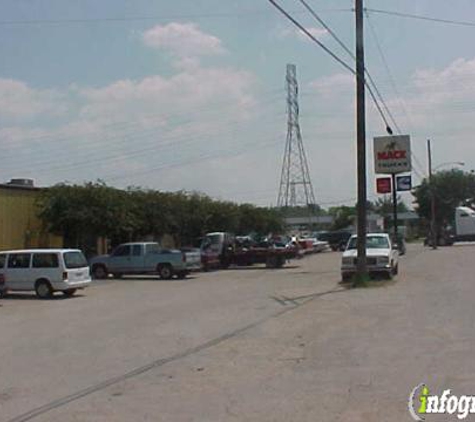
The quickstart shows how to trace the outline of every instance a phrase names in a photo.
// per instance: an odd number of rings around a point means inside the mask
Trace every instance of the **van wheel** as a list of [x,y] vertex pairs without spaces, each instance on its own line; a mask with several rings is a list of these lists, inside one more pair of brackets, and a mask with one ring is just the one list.
[[67,297],[71,297],[76,293],[77,289],[73,288],[74,289],[70,289],[63,291],[63,294]]
[[171,279],[173,275],[173,271],[171,265],[167,264],[163,264],[165,265],[160,265],[158,268],[158,272],[161,279],[167,280]]
[[45,280],[41,280],[36,283],[35,288],[36,295],[41,299],[46,299],[51,297],[53,293],[53,291],[50,284]]
[[92,272],[94,278],[97,279],[103,279],[107,278],[108,273],[103,265],[96,265],[98,266],[94,266]]

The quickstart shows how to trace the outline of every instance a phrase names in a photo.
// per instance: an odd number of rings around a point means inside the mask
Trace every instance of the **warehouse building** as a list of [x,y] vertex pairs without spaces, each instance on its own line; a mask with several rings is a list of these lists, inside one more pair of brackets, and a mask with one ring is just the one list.
[[29,179],[13,179],[9,182],[4,184],[0,184],[0,250],[28,248],[62,247],[63,243],[62,237],[53,235],[44,230],[43,226],[40,220],[37,216],[36,202],[42,189],[34,186],[33,180]]

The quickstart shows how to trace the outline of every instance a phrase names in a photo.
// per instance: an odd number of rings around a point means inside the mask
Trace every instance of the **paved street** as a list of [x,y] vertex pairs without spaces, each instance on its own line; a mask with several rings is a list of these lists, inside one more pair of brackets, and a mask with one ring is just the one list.
[[74,298],[39,301],[33,296],[18,295],[0,301],[0,421],[215,421],[411,421],[407,408],[407,398],[413,387],[424,381],[435,390],[450,388],[458,394],[475,394],[475,362],[472,356],[475,345],[473,330],[475,286],[475,245],[456,246],[432,251],[419,245],[409,245],[407,256],[401,258],[398,282],[370,289],[346,290],[338,286],[340,254],[328,252],[292,262],[290,267],[274,271],[257,268],[243,268],[195,275],[186,280],[162,281],[150,278],[114,280],[99,283]]

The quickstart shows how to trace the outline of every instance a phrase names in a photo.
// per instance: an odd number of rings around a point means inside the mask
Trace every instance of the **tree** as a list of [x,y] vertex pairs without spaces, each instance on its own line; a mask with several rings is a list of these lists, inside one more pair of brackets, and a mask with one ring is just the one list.
[[337,207],[331,207],[328,211],[330,215],[334,217],[334,221],[331,230],[338,230],[343,229],[353,224],[355,219],[356,213],[355,207],[343,206],[339,206]]
[[413,195],[415,199],[416,210],[420,217],[431,220],[431,187],[433,191],[435,202],[435,222],[439,230],[449,223],[453,222],[455,209],[459,205],[471,202],[475,196],[475,175],[458,169],[436,172],[432,177],[432,183],[426,178],[413,191]]
[[[392,216],[393,212],[393,204],[392,197],[388,196],[380,197],[375,201],[371,205],[372,211],[382,216],[388,215]],[[402,200],[400,196],[397,196],[397,209],[398,213],[408,212],[408,207]]]
[[97,237],[101,236],[110,239],[112,244],[143,239],[151,236],[157,240],[165,234],[173,235],[177,244],[194,243],[196,239],[211,231],[229,231],[238,234],[279,232],[283,230],[284,225],[282,216],[276,211],[251,205],[239,205],[231,202],[217,201],[201,193],[173,192],[163,192],[133,187],[123,190],[110,187],[99,181],[82,185],[60,184],[44,190],[38,202],[38,213],[46,229],[64,237],[65,246],[79,247],[92,254],[96,245]]

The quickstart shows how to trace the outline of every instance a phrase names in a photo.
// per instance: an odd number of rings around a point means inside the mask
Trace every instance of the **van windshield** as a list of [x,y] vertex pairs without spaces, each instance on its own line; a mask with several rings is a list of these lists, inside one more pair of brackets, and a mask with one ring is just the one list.
[[83,268],[88,266],[88,264],[82,252],[78,251],[73,251],[75,252],[65,252],[64,255],[64,260],[66,268]]

